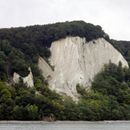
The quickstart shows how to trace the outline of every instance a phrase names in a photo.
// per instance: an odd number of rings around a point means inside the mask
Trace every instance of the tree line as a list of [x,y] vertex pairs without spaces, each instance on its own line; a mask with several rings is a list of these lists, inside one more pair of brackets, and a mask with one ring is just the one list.
[[78,93],[79,93],[80,97],[78,102],[74,102],[70,97],[63,97],[55,92],[50,90],[47,84],[42,79],[38,78],[34,88],[27,88],[25,84],[21,81],[15,85],[10,85],[6,83],[0,81],[0,119],[3,120],[40,120],[45,120],[47,116],[57,120],[90,120],[94,121],[99,120],[129,120],[130,118],[130,68],[122,68],[121,62],[117,67],[115,64],[110,63],[109,65],[105,65],[104,70],[98,74],[96,76],[93,82],[91,91],[86,91],[83,87],[78,84],[76,88]]
[[[130,107],[129,103],[130,97],[130,68],[123,68],[121,63],[117,66],[111,63],[109,65],[105,65],[104,70],[98,74],[96,76],[92,84],[91,91],[87,91],[81,86],[77,84],[77,91],[81,97],[77,103],[73,101],[70,97],[63,97],[55,92],[50,90],[47,83],[41,75],[37,67],[38,57],[41,56],[46,60],[48,59],[51,54],[49,48],[52,42],[59,39],[64,38],[67,36],[76,36],[85,37],[87,41],[103,37],[109,41],[124,55],[128,62],[130,61],[129,49],[130,45],[125,42],[121,41],[116,41],[109,39],[109,36],[104,32],[100,26],[95,26],[91,24],[80,21],[69,22],[52,24],[42,26],[38,25],[33,26],[16,28],[6,29],[0,29],[0,120],[17,120],[43,120],[47,117],[52,117],[58,120],[119,120],[130,119]],[[34,88],[27,88],[25,84],[21,81],[15,85],[11,83],[11,79],[13,72],[17,72],[22,76],[28,75],[28,69],[29,65],[31,68],[33,73],[34,79]]]

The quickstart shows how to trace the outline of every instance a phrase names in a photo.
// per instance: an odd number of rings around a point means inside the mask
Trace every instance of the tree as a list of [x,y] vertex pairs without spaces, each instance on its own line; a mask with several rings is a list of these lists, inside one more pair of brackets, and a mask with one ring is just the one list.
[[35,104],[33,105],[29,105],[29,104],[24,108],[27,110],[28,116],[27,114],[27,119],[32,120],[34,120],[39,119],[38,108]]
[[12,93],[13,95],[11,88],[4,83],[2,82],[0,82],[0,119],[13,119],[12,114],[13,112],[14,102],[12,98]]

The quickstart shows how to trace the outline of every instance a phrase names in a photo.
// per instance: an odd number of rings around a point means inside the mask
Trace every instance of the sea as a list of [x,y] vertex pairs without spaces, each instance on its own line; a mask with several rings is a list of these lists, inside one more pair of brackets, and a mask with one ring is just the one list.
[[98,121],[94,122],[84,121],[58,121],[52,122],[36,121],[0,121],[0,130],[130,130],[130,121]]

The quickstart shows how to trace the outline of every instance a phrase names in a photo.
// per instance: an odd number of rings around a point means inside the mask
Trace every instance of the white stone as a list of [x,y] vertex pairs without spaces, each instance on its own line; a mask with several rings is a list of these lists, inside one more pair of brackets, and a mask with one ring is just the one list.
[[64,39],[63,39],[53,42],[50,48],[51,52],[51,56],[49,60],[52,66],[54,66],[54,72],[40,56],[39,63],[39,67],[41,70],[43,75],[47,80],[47,76],[48,76],[52,77],[48,80],[49,85],[52,90],[55,90],[60,93],[63,93],[71,97],[75,100],[76,99],[78,95],[76,90],[76,86],[78,83],[82,85],[87,89],[89,89],[93,80],[94,76],[103,69],[104,65],[104,64],[108,64],[111,60],[112,63],[118,64],[121,60],[123,67],[128,67],[128,63],[127,62],[119,52],[108,42],[105,39],[101,38],[88,42],[86,42],[85,38],[75,37],[68,37]]
[[13,82],[15,83],[19,83],[19,81],[20,75],[18,73],[14,72],[13,75]]
[[18,73],[14,72],[13,77],[14,84],[15,83],[19,83],[20,77],[22,78],[23,82],[24,83],[28,86],[26,87],[33,87],[34,85],[33,76],[30,66],[29,69],[30,73],[25,77],[20,76]]
[[41,57],[39,57],[38,66],[42,73],[43,76],[44,74],[44,77],[48,78],[52,75],[53,71],[52,69],[45,60]]

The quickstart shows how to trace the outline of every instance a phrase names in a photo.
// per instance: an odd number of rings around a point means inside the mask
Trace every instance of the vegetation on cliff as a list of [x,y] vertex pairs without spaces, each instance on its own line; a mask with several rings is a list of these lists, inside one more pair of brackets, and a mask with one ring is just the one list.
[[[77,90],[80,95],[80,100],[76,103],[68,97],[64,98],[60,95],[53,91],[49,90],[48,85],[38,70],[37,65],[39,55],[46,59],[51,55],[48,48],[53,41],[63,38],[67,36],[76,36],[85,37],[87,41],[103,37],[108,40],[124,55],[128,62],[130,62],[130,54],[129,50],[130,46],[127,42],[110,40],[108,36],[104,32],[100,26],[95,26],[91,24],[80,21],[75,21],[71,22],[59,23],[48,25],[44,25],[42,26],[38,25],[22,28],[0,29],[0,121],[5,119],[12,120],[16,119],[19,120],[42,120],[47,118],[45,117],[49,117],[53,119],[66,120],[115,120],[130,119],[130,68],[123,68],[120,62],[118,66],[111,63],[105,66],[104,70],[96,76],[92,84],[92,90],[88,92],[81,86],[77,84]],[[29,65],[32,68],[32,72],[34,76],[34,88],[28,88],[22,81],[15,85],[11,84],[11,78],[14,72],[18,72],[21,76],[25,76],[29,73],[28,70]]]
[[[17,72],[18,73],[22,76],[26,76],[29,72],[28,73],[28,68],[30,65],[32,69],[35,66],[38,61],[38,57],[39,55],[43,57],[47,60],[47,58],[51,55],[49,49],[48,49],[53,41],[58,40],[67,36],[76,36],[85,37],[87,41],[88,41],[99,38],[100,37],[105,37],[106,35],[100,26],[95,26],[89,23],[86,23],[82,21],[75,21],[71,22],[68,22],[60,23],[45,25],[38,25],[26,27],[13,28],[7,29],[0,29],[0,79],[3,80],[9,80],[9,77],[12,76],[13,72]],[[35,73],[33,73],[34,75],[35,77]]]
[[53,91],[49,90],[47,85],[42,80],[38,79],[36,84],[34,88],[27,88],[25,84],[24,85],[22,81],[18,84],[12,86],[3,82],[0,82],[0,120],[6,119],[29,120],[43,120],[47,117],[52,119],[65,120],[129,120],[130,118],[130,81],[130,69],[126,68],[122,68],[120,63],[118,67],[114,64],[110,63],[110,64],[105,66],[104,70],[96,76],[92,84],[92,90],[88,92],[81,86],[77,84],[77,90],[80,95],[80,100],[76,103],[69,97],[64,98]]

